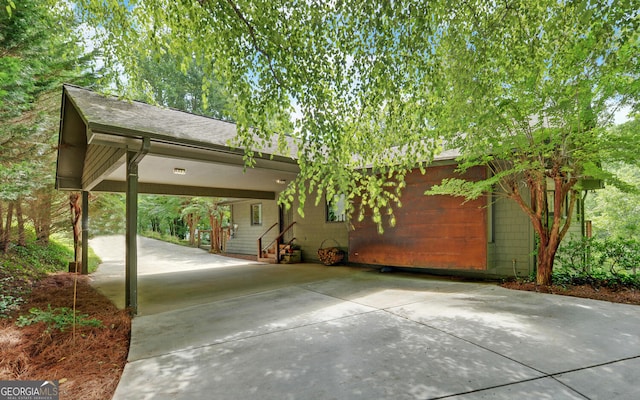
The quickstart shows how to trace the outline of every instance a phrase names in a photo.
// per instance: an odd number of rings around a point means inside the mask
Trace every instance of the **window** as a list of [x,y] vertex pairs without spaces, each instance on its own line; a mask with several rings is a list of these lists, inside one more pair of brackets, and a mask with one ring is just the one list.
[[346,222],[346,199],[344,195],[335,195],[332,200],[327,200],[326,205],[326,222]]
[[252,204],[251,207],[251,225],[262,225],[262,205],[263,204],[260,203],[256,204]]
[[[547,205],[549,218],[553,218],[554,214],[555,196],[555,190],[547,190]],[[565,198],[565,201],[563,206],[562,215],[561,213],[562,218],[566,218],[568,214],[568,210],[570,202],[569,198],[570,194],[568,193]]]

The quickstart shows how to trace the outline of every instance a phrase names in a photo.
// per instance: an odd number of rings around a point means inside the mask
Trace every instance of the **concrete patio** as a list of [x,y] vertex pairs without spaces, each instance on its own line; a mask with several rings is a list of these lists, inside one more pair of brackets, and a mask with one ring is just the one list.
[[[406,274],[381,274],[374,270],[345,267],[327,267],[311,264],[267,265],[212,255],[202,251],[139,237],[139,315],[133,321],[129,361],[113,399],[466,399],[640,399],[640,307],[504,289],[494,284],[470,283]],[[93,284],[121,307],[124,303],[124,236],[95,238],[90,244],[104,262],[93,276]]]

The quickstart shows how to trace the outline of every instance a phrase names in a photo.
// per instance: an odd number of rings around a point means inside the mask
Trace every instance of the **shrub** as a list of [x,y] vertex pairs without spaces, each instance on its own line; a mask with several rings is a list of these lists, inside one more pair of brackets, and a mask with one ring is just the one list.
[[630,272],[635,275],[640,264],[640,242],[632,239],[619,239],[605,239],[600,250],[602,263],[608,266],[612,274],[617,274],[620,270]]
[[[73,310],[65,307],[52,309],[49,304],[47,311],[36,308],[29,309],[29,315],[20,315],[16,321],[16,326],[23,327],[42,322],[47,325],[46,332],[50,332],[52,328],[62,331],[74,324],[74,319]],[[101,327],[103,322],[95,318],[89,318],[89,316],[85,314],[75,314],[75,323],[79,326],[84,326]]]
[[556,261],[559,267],[565,270],[564,273],[576,275],[585,274],[589,272],[595,264],[594,259],[594,251],[598,251],[600,244],[596,239],[592,238],[581,237],[577,239],[572,238],[562,244],[556,255]]
[[640,288],[640,277],[637,273],[640,266],[640,242],[634,239],[612,238],[601,239],[595,238],[580,238],[569,240],[561,246],[556,257],[558,264],[554,269],[553,282],[560,285],[579,284],[589,284],[596,287],[602,286],[613,287],[633,287]]
[[12,276],[8,276],[0,279],[0,318],[7,318],[13,312],[19,309],[20,305],[25,301],[23,296],[25,291],[21,289],[21,284],[17,282]]

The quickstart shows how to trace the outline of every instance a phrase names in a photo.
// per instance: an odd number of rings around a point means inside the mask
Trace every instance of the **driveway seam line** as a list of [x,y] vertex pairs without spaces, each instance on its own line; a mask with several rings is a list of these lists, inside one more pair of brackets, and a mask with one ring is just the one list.
[[[242,299],[254,296],[264,295],[269,293],[278,291],[289,288],[297,288],[314,292],[319,294],[324,295],[323,293],[313,291],[303,287],[296,285],[290,286],[285,286],[262,290],[263,291],[252,292],[235,296],[226,297],[218,299],[215,299],[209,302],[190,305],[188,305],[182,308],[173,309],[166,311],[149,314],[141,314],[136,316],[136,318],[144,318],[154,316],[160,316],[164,314],[168,314],[178,312],[185,310],[191,310],[200,307],[206,307],[213,303]],[[356,304],[362,305],[366,306],[366,305],[353,302]],[[335,297],[327,295],[325,296],[331,297]],[[374,307],[368,306],[374,308]]]
[[640,355],[631,356],[610,361],[553,373],[547,373],[543,371],[491,349],[467,339],[458,336],[454,334],[420,321],[415,321],[405,316],[392,312],[390,308],[381,310],[393,315],[438,331],[463,341],[516,363],[540,373],[544,375],[543,376],[506,384],[493,386],[485,388],[464,392],[452,394],[440,397],[431,398],[430,400],[444,399],[449,397],[477,392],[516,384],[546,378],[550,378],[586,399],[590,398],[569,385],[557,379],[558,376],[571,373],[590,369],[613,364],[620,362],[636,359],[640,359]]
[[551,373],[549,377],[564,386],[580,394],[589,400],[590,398],[568,384],[563,382],[558,379],[559,376],[575,372],[587,370],[617,363],[631,360],[636,359],[640,359],[640,355],[632,356],[593,365],[585,367],[577,368],[552,374]]
[[591,398],[583,393],[567,384],[563,383],[562,381],[558,380],[556,376],[551,375],[550,378],[558,383],[563,386],[574,392],[578,393],[579,394],[585,398],[589,400],[591,400]]
[[[492,353],[515,363],[542,374],[542,376],[540,377],[523,380],[516,382],[480,389],[433,398],[429,400],[435,400],[447,398],[453,396],[472,393],[485,390],[512,385],[518,383],[527,382],[548,377],[557,381],[552,374],[550,374],[512,358],[499,352],[467,339],[458,336],[452,333],[423,322],[413,320],[405,316],[395,313],[389,309],[384,309],[384,311],[390,314],[418,324],[438,331],[479,348]],[[589,398],[576,390],[558,381],[562,385],[588,400],[591,400]]]
[[[494,389],[516,385],[522,383],[526,383],[541,380],[547,378],[554,378],[551,376],[540,376],[542,377],[537,377],[498,385],[489,386],[489,387],[462,392],[450,394],[442,396],[434,397],[429,398],[428,400],[440,400],[458,396],[464,395],[481,392]],[[579,395],[587,400],[591,400],[590,398],[575,390],[569,387],[570,390],[575,392]]]
[[[417,301],[401,305],[396,305],[384,308],[373,307],[378,310],[391,315],[422,326],[441,332],[447,335],[468,343],[474,346],[490,352],[541,374],[542,376],[485,388],[438,397],[429,399],[434,400],[443,399],[459,395],[466,394],[508,386],[525,382],[529,382],[546,378],[550,378],[571,391],[588,400],[592,400],[582,393],[558,380],[554,376],[538,369],[493,350],[438,328],[422,322],[413,320],[405,316],[395,313],[391,309],[412,304],[423,302],[425,300],[417,300]],[[365,306],[372,307],[355,301],[319,292],[307,288],[303,288],[315,293],[335,298],[341,300]]]

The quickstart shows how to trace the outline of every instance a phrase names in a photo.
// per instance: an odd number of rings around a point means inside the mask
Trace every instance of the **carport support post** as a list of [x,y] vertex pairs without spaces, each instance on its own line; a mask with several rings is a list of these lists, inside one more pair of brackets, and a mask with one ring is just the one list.
[[137,229],[138,185],[138,166],[135,152],[127,152],[126,203],[126,233],[125,276],[125,299],[126,307],[130,309],[133,314],[137,314]]
[[89,262],[88,257],[88,239],[89,233],[88,220],[89,208],[88,191],[82,191],[82,222],[81,220],[82,228],[82,232],[81,236],[82,240],[81,269],[82,269],[81,273],[85,275],[88,274],[88,266]]

